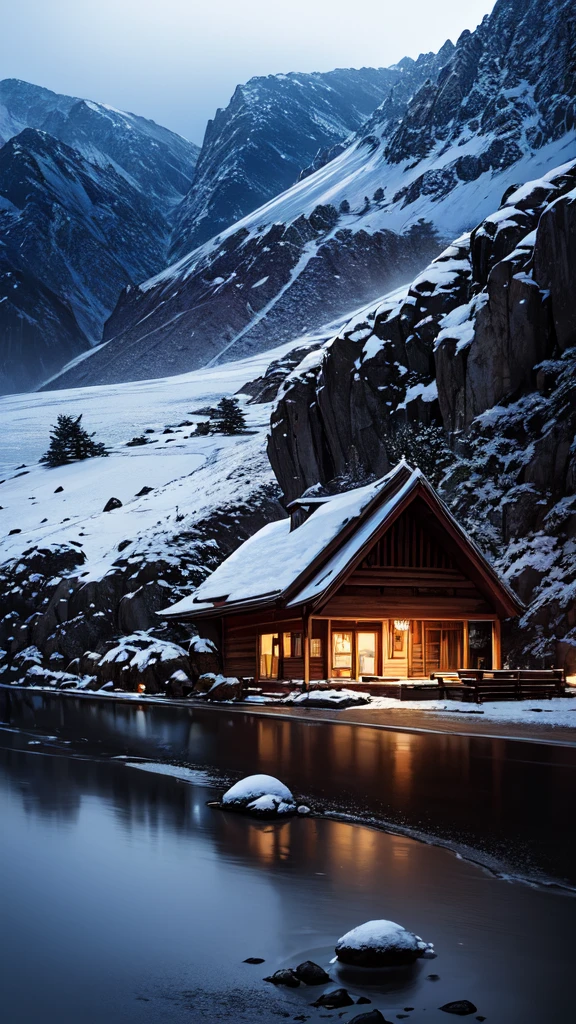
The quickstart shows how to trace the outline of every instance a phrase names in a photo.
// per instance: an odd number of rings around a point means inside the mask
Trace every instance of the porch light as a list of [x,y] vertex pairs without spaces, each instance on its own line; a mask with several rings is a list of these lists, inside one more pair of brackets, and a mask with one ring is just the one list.
[[410,625],[409,620],[403,619],[394,619],[394,629],[397,631],[405,632],[409,630]]

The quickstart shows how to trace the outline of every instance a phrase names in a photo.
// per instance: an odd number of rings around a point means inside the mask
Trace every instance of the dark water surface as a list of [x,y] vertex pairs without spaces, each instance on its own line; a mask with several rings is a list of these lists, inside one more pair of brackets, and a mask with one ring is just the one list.
[[[570,821],[573,809],[564,775],[574,778],[573,765],[563,748],[535,748],[514,759],[507,745],[495,765],[488,742],[450,736],[426,753],[419,745],[421,735],[275,721],[234,713],[116,705],[13,693],[0,716],[0,911],[0,1018],[4,1024],[179,1024],[183,1022],[272,1022],[297,1019],[347,1021],[367,1007],[329,1013],[308,1006],[322,989],[276,990],[261,980],[270,971],[311,958],[327,967],[338,935],[373,916],[397,920],[437,945],[438,958],[420,961],[414,971],[378,985],[344,980],[353,995],[367,994],[391,1022],[406,1011],[410,1021],[448,1024],[454,1018],[437,1009],[448,1000],[467,998],[493,1024],[563,1024],[574,1019],[572,967],[576,899],[565,892],[505,881],[442,848],[355,824],[319,818],[266,825],[206,808],[206,802],[221,791],[220,774],[269,769],[297,789],[330,799],[336,806],[339,786],[351,801],[361,794],[365,813],[401,811],[411,827],[431,822],[440,807],[443,825],[474,837],[493,811],[500,842],[508,829],[518,858],[523,850],[537,865],[562,832],[556,813]],[[116,756],[120,753],[205,764],[207,771],[187,771],[182,779],[132,766]],[[531,805],[520,786],[514,809],[511,790],[526,774],[537,785],[530,818],[545,812],[544,835],[534,855],[531,839],[539,830],[523,821]],[[462,812],[466,782],[479,817]],[[452,774],[455,799],[440,794]],[[260,967],[241,963],[248,955],[266,958]]]

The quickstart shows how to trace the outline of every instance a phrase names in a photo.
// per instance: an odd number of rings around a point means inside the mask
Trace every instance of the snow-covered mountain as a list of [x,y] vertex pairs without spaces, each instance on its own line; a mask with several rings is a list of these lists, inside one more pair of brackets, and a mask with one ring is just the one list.
[[576,669],[576,642],[574,560],[576,525],[576,272],[576,160],[508,192],[502,205],[470,234],[463,235],[416,277],[405,295],[390,298],[355,316],[339,335],[297,368],[285,381],[272,417],[269,456],[287,500],[316,485],[341,486],[352,467],[358,479],[386,472],[401,455],[443,474],[442,493],[462,522],[500,565],[529,607],[516,636],[507,633],[507,650],[522,663],[527,655]]
[[453,47],[448,42],[439,55],[431,54],[421,55],[416,62],[408,57],[392,68],[339,69],[326,73],[293,73],[254,78],[237,87],[228,106],[217,111],[215,117],[208,123],[192,187],[176,212],[171,255],[178,259],[290,187],[313,161],[325,163],[325,154],[359,128],[383,100],[393,95],[397,105],[405,103],[421,84],[441,66]]
[[105,167],[110,165],[165,213],[186,194],[190,187],[200,147],[146,118],[88,100],[57,94],[47,89],[16,79],[0,80],[0,145],[27,128],[34,128],[45,131],[74,149],[89,162]]
[[101,338],[103,326],[123,289],[144,279],[166,264],[170,228],[167,220],[171,210],[190,186],[199,148],[153,122],[100,104],[60,95],[19,80],[0,81],[0,253],[2,264],[2,295],[0,299],[0,392],[36,386]]
[[241,357],[282,342],[366,302],[409,278],[438,242],[432,228],[447,240],[472,227],[498,207],[502,194],[514,184],[537,176],[576,156],[574,43],[576,28],[573,0],[500,0],[474,33],[464,32],[437,76],[420,87],[406,109],[391,95],[342,153],[279,196],[144,284],[123,294],[105,330],[105,345],[62,378],[62,386],[130,379],[136,372],[143,377],[184,370],[221,358]]
[[[46,378],[46,371],[56,372],[67,360],[100,339],[103,324],[122,289],[161,266],[165,253],[167,226],[164,218],[127,179],[111,166],[97,166],[86,161],[77,152],[45,132],[27,128],[0,148],[0,249],[4,271],[4,301],[0,303],[0,327],[2,371],[0,390],[34,386]],[[53,296],[47,316],[48,293]],[[37,339],[44,337],[39,349]]]

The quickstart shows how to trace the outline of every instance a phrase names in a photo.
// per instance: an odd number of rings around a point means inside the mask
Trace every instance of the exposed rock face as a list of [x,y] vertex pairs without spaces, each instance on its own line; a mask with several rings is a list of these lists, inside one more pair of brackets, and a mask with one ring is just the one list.
[[[572,162],[525,186],[506,191],[501,209],[457,241],[416,278],[404,297],[380,304],[355,319],[312,360],[306,358],[282,385],[272,417],[269,457],[288,500],[314,485],[330,485],[349,474],[352,461],[357,460],[361,477],[388,470],[388,444],[402,422],[442,428],[453,447],[452,465],[444,479],[442,493],[462,521],[498,563],[530,607],[517,634],[508,633],[510,659],[547,658],[572,670],[576,669],[576,625],[573,565],[576,530],[576,465],[573,446],[576,429],[576,308],[571,300],[576,288],[576,164]],[[415,442],[404,454],[417,461]]]
[[[398,112],[435,67],[436,54],[425,54],[414,61],[408,58],[391,68],[338,69],[327,73],[272,75],[253,79],[237,87],[228,106],[217,111],[215,117],[208,123],[192,187],[177,211],[171,253],[173,259],[181,258],[201,244],[293,185],[302,170],[313,161],[320,167],[325,160],[319,155],[328,151],[334,156],[334,147],[359,129],[368,116],[392,93]],[[444,51],[445,58],[453,47],[449,42]]]

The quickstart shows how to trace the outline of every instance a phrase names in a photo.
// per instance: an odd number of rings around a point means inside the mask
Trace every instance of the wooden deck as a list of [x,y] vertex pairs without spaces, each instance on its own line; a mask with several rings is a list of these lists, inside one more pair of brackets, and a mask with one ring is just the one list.
[[[311,689],[351,690],[375,696],[388,697],[399,700],[459,700],[477,703],[498,700],[510,701],[547,699],[566,696],[565,672],[561,669],[547,669],[480,670],[462,669],[454,672],[434,672],[429,679],[419,677],[369,676],[356,680],[338,678],[317,681],[310,684]],[[295,689],[304,688],[303,680],[256,681],[252,679],[244,679],[246,693],[274,696],[286,696]]]

